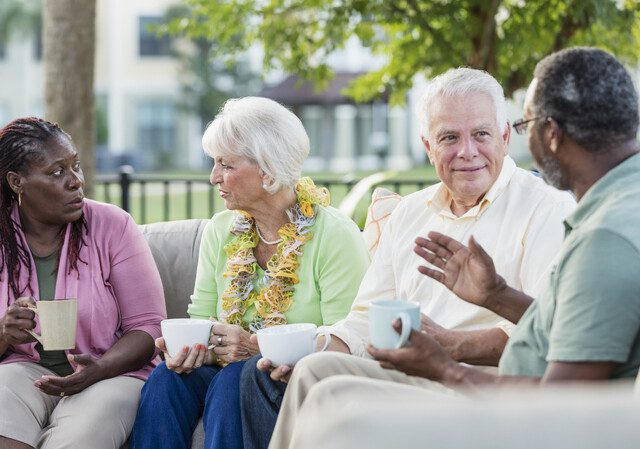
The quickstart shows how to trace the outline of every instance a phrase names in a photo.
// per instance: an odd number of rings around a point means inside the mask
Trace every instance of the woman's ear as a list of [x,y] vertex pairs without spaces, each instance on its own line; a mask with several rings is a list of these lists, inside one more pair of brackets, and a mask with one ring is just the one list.
[[270,187],[273,183],[273,178],[269,176],[261,170],[260,171],[260,175],[262,179],[262,187],[266,189],[266,188]]
[[7,181],[10,187],[16,194],[21,194],[23,186],[22,185],[23,181],[23,177],[14,171],[9,171],[6,176]]

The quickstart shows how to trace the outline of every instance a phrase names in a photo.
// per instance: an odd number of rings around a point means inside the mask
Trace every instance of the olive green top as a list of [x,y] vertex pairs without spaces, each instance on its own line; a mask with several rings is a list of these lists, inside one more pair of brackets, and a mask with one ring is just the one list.
[[[38,281],[38,286],[40,294],[40,300],[53,300],[55,296],[55,291],[57,274],[58,250],[50,255],[43,257],[38,256],[32,253],[35,263]],[[74,371],[67,359],[65,352],[64,350],[45,351],[40,343],[37,343],[35,347],[40,356],[39,364],[60,376],[66,376],[72,374]]]

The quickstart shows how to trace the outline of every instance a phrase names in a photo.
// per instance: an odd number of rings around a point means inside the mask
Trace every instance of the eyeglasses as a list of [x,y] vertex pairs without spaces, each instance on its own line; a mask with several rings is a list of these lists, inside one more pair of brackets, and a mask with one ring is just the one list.
[[546,116],[539,116],[526,120],[522,118],[515,121],[512,125],[517,134],[521,135],[525,135],[527,133],[528,127],[528,123],[539,119],[546,118]]

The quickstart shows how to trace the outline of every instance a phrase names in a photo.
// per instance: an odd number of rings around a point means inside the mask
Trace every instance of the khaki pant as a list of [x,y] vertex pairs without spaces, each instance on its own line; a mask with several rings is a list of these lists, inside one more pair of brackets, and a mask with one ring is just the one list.
[[[369,415],[369,410],[362,410],[358,405],[363,397],[369,399],[373,397],[383,404],[402,403],[409,399],[429,400],[446,397],[455,399],[463,395],[438,383],[419,377],[409,376],[398,371],[382,369],[376,361],[334,352],[323,352],[310,355],[297,363],[286,391],[275,429],[269,447],[271,449],[325,447],[326,439],[322,434],[316,434],[318,446],[301,445],[297,440],[298,436],[313,438],[313,429],[327,428],[325,424],[339,430],[341,435],[353,428],[354,413]],[[350,447],[367,447],[360,441]],[[385,447],[396,447],[394,444]]]
[[530,449],[551,448],[574,449],[637,449],[640,445],[640,432],[637,425],[640,414],[640,400],[632,395],[630,383],[603,382],[582,384],[562,384],[543,388],[516,386],[469,392],[468,396],[444,396],[441,392],[385,381],[342,375],[325,379],[312,388],[299,412],[298,423],[291,438],[290,447],[304,449],[387,449],[406,448],[453,449],[462,448],[485,449]]
[[62,398],[44,394],[32,384],[43,375],[55,374],[35,363],[17,362],[0,365],[0,435],[30,445],[39,449],[58,449],[65,448],[119,449],[128,437],[134,422],[143,381],[135,378],[120,376],[98,382],[78,394]]

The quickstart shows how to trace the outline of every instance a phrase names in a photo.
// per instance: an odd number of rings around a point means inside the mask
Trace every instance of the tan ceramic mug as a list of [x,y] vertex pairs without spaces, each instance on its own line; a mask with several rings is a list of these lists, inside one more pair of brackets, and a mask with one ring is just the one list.
[[77,299],[57,299],[59,300],[42,301],[38,301],[36,307],[28,307],[38,315],[38,319],[40,326],[40,335],[30,330],[25,330],[40,342],[45,350],[66,350],[75,348],[77,320]]

